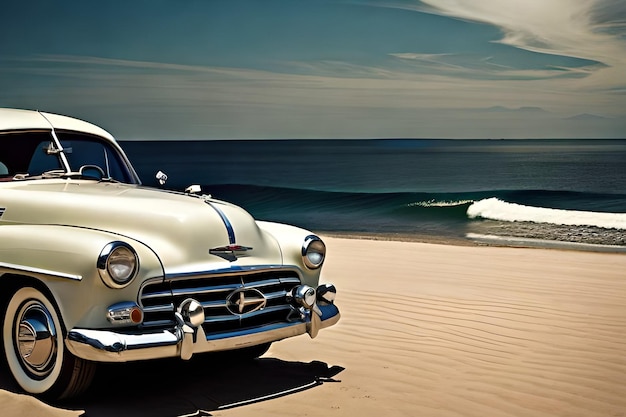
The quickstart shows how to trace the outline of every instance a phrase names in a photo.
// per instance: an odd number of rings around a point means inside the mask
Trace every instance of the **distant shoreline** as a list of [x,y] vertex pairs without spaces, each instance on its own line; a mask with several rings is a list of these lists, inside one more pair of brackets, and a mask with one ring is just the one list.
[[561,250],[591,252],[622,253],[626,253],[626,246],[591,244],[582,243],[521,238],[512,236],[506,237],[483,235],[473,235],[465,237],[437,236],[422,234],[380,233],[356,232],[345,232],[317,230],[316,233],[333,238],[381,241],[412,242],[441,245],[480,247],[496,247],[529,248],[552,250]]

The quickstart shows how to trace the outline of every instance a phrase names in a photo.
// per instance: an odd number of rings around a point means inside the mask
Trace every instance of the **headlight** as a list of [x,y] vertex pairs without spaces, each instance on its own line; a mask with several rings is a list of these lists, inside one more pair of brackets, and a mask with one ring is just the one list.
[[303,261],[306,266],[311,269],[315,269],[319,268],[323,264],[325,257],[326,249],[325,245],[322,240],[318,237],[314,235],[311,235],[306,237],[302,247],[302,251]]
[[135,276],[139,265],[137,254],[130,245],[124,242],[117,241],[109,243],[105,246],[100,255],[97,262],[98,271],[104,283],[111,288],[122,288],[130,283]]

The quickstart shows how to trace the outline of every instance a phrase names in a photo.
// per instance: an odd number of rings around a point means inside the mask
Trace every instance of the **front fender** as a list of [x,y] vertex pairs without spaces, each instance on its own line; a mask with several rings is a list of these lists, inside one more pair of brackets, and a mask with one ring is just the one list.
[[289,225],[271,222],[257,221],[258,226],[263,230],[273,236],[278,242],[280,246],[283,258],[283,264],[295,266],[301,271],[303,278],[303,283],[312,287],[316,288],[319,283],[321,268],[312,270],[305,266],[302,257],[302,248],[306,237],[312,235],[310,231]]
[[[106,319],[106,308],[112,304],[123,301],[136,301],[140,285],[146,279],[163,276],[163,269],[157,256],[146,246],[129,238],[97,230],[55,225],[1,225],[0,230],[0,284],[7,284],[9,280],[13,280],[10,284],[19,286],[20,277],[27,276],[39,280],[50,290],[58,306],[65,325],[68,329],[76,326],[101,328],[111,326]],[[139,260],[139,269],[137,277],[124,289],[113,289],[106,286],[101,279],[96,266],[97,260],[103,248],[112,241],[123,241],[131,245],[137,253]]]

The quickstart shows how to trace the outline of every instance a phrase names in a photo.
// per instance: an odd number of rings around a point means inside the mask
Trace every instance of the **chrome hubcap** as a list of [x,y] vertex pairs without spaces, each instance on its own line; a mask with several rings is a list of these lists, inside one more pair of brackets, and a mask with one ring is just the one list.
[[37,376],[44,377],[49,373],[54,364],[54,360],[56,357],[56,344],[57,334],[52,317],[47,309],[44,305],[37,301],[32,300],[26,303],[21,310],[18,321],[16,340],[19,357],[24,368],[29,372]]

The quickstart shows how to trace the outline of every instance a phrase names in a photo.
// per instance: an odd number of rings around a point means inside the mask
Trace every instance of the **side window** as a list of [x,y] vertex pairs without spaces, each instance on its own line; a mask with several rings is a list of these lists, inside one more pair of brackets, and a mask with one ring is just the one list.
[[45,148],[50,144],[51,138],[49,132],[14,132],[0,135],[0,161],[7,170],[0,170],[0,176],[11,177],[17,174],[28,174],[32,176],[41,174],[43,172],[60,168],[60,163],[56,155],[50,155],[46,153]]

